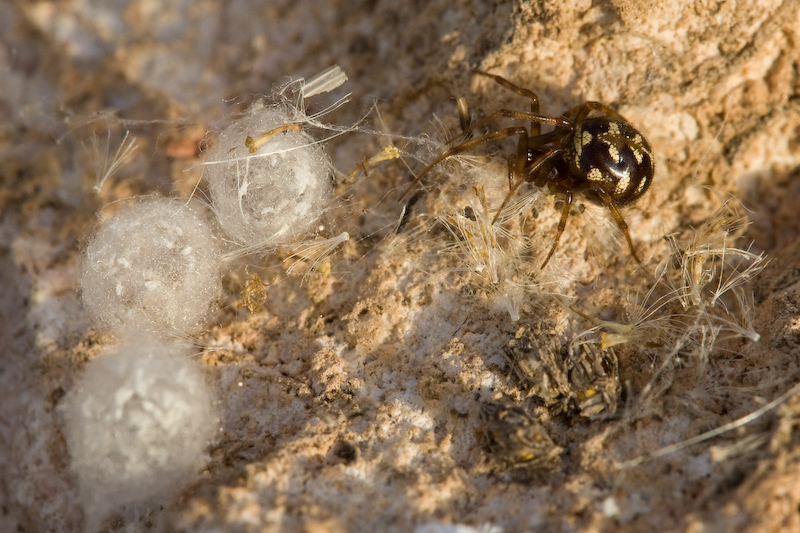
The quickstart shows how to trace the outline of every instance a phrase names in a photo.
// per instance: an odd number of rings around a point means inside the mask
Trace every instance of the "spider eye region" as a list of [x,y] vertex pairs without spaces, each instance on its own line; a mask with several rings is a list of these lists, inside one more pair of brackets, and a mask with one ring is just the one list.
[[630,124],[624,121],[604,116],[583,119],[575,125],[572,132],[565,141],[565,160],[569,166],[569,172],[576,181],[585,184],[587,188],[597,191],[602,190],[619,206],[633,202],[643,195],[649,187],[654,174],[655,162],[650,145],[643,135]]

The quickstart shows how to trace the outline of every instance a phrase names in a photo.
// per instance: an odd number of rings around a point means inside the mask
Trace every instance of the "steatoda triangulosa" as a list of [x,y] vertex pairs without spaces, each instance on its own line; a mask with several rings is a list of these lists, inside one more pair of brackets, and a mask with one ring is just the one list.
[[[522,183],[529,182],[539,187],[548,186],[552,192],[565,194],[565,200],[555,240],[541,267],[545,267],[555,252],[565,228],[574,195],[580,193],[593,203],[605,206],[611,213],[626,239],[634,259],[643,266],[633,244],[628,226],[618,209],[635,201],[645,193],[650,185],[654,174],[655,162],[650,145],[641,133],[616,111],[599,102],[587,101],[556,117],[541,115],[539,111],[539,98],[534,92],[520,87],[499,76],[480,71],[474,72],[494,79],[500,85],[530,99],[531,108],[530,112],[501,109],[462,130],[465,138],[473,131],[499,118],[507,118],[530,121],[530,130],[523,126],[513,126],[473,139],[463,141],[446,151],[423,170],[399,198],[401,199],[436,165],[446,159],[486,143],[514,136],[518,137],[518,151],[508,159],[510,190],[495,215],[493,224]],[[541,124],[553,125],[553,131],[541,133]]]

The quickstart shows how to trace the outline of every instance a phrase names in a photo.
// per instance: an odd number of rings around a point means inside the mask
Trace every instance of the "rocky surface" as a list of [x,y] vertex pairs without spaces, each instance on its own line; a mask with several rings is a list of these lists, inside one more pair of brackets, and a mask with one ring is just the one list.
[[[103,522],[106,530],[253,531],[448,531],[446,523],[494,531],[622,530],[627,531],[800,530],[800,480],[793,388],[798,380],[800,292],[798,217],[800,4],[786,0],[651,2],[624,0],[604,2],[367,1],[74,1],[0,4],[0,287],[0,473],[0,529],[10,531],[83,531],[85,525],[57,406],[89,361],[114,340],[93,329],[82,307],[75,283],[88,233],[126,197],[143,194],[190,196],[202,174],[202,153],[232,116],[273,87],[339,63],[348,75],[352,101],[324,118],[339,124],[364,123],[326,146],[337,172],[338,208],[327,214],[322,233],[352,236],[330,258],[330,268],[286,274],[290,261],[271,254],[244,257],[229,267],[214,322],[195,340],[196,356],[216,385],[222,417],[206,468],[157,508],[120,509]],[[504,286],[463,253],[464,229],[484,214],[473,186],[484,186],[488,204],[496,208],[508,189],[502,157],[514,152],[514,140],[487,145],[493,157],[441,165],[402,202],[395,200],[460,126],[453,98],[464,97],[475,117],[528,106],[526,99],[472,72],[474,68],[498,74],[539,94],[543,113],[557,115],[588,99],[616,109],[647,136],[658,161],[653,187],[624,214],[648,271],[660,275],[657,263],[691,265],[694,270],[661,280],[703,282],[704,262],[682,263],[706,236],[730,230],[727,244],[770,258],[768,267],[719,300],[660,289],[653,294],[684,294],[664,307],[646,297],[653,279],[636,265],[609,212],[579,197],[559,248],[544,274],[536,271],[554,236],[561,204],[525,184],[518,193],[535,207],[506,224],[509,234],[496,251],[509,254]],[[562,407],[520,377],[505,349],[523,326],[560,355],[574,339],[612,343],[618,368],[604,373],[587,365],[575,398]],[[595,378],[615,376],[621,393],[610,416],[579,416]],[[241,290],[254,272],[268,284],[261,310],[254,315],[241,306]],[[127,131],[136,139],[136,153],[95,190]],[[391,142],[403,157],[350,173]],[[524,462],[538,434],[558,459]],[[730,430],[664,454],[660,450],[717,428]],[[751,224],[742,229],[725,225],[746,215]],[[752,413],[760,415],[733,427],[725,426]]]

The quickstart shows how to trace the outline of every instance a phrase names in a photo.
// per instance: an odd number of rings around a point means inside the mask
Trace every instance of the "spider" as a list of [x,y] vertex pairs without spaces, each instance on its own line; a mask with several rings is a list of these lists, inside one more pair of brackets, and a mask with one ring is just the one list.
[[[401,200],[432,168],[449,157],[462,153],[482,144],[514,136],[518,137],[517,152],[508,158],[509,184],[510,190],[496,213],[492,223],[496,222],[505,207],[522,183],[528,182],[540,187],[546,186],[555,193],[564,193],[565,199],[555,239],[540,269],[546,266],[556,250],[565,228],[574,196],[579,193],[595,204],[605,206],[610,212],[626,239],[635,261],[644,268],[632,241],[628,226],[618,208],[632,203],[646,192],[653,179],[655,162],[650,145],[641,133],[616,111],[599,102],[587,101],[569,110],[558,118],[539,114],[539,97],[533,92],[518,86],[500,76],[480,71],[473,72],[489,77],[502,86],[530,100],[531,112],[502,109],[467,127],[462,108],[462,138],[467,139],[446,151],[424,169],[401,196]],[[499,118],[507,118],[530,121],[530,128],[519,126],[508,127],[475,139],[468,139],[471,132]],[[541,133],[541,124],[553,125],[553,131]]]

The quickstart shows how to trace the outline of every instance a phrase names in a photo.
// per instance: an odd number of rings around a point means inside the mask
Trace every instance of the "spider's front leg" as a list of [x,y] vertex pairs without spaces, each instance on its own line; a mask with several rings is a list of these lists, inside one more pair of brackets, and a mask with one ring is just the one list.
[[[445,152],[425,168],[407,188],[402,194],[398,200],[402,200],[414,186],[416,186],[429,171],[438,164],[448,158],[462,153],[482,144],[518,135],[519,137],[517,156],[518,161],[515,164],[514,174],[520,177],[525,166],[528,142],[528,132],[526,128],[521,126],[507,128],[476,139],[470,140],[453,147]],[[474,124],[468,131],[474,130]]]
[[[539,115],[539,99],[537,94],[530,90],[521,87],[498,75],[491,74],[480,70],[475,70],[473,72],[490,78],[502,86],[522,96],[529,98],[531,107],[530,115]],[[530,135],[533,137],[540,135],[540,123],[532,119],[530,129]]]
[[574,123],[578,123],[587,118],[591,111],[597,111],[605,115],[627,123],[628,121],[616,111],[608,106],[599,102],[593,101],[587,101],[576,106],[565,113],[564,116],[569,118]]

